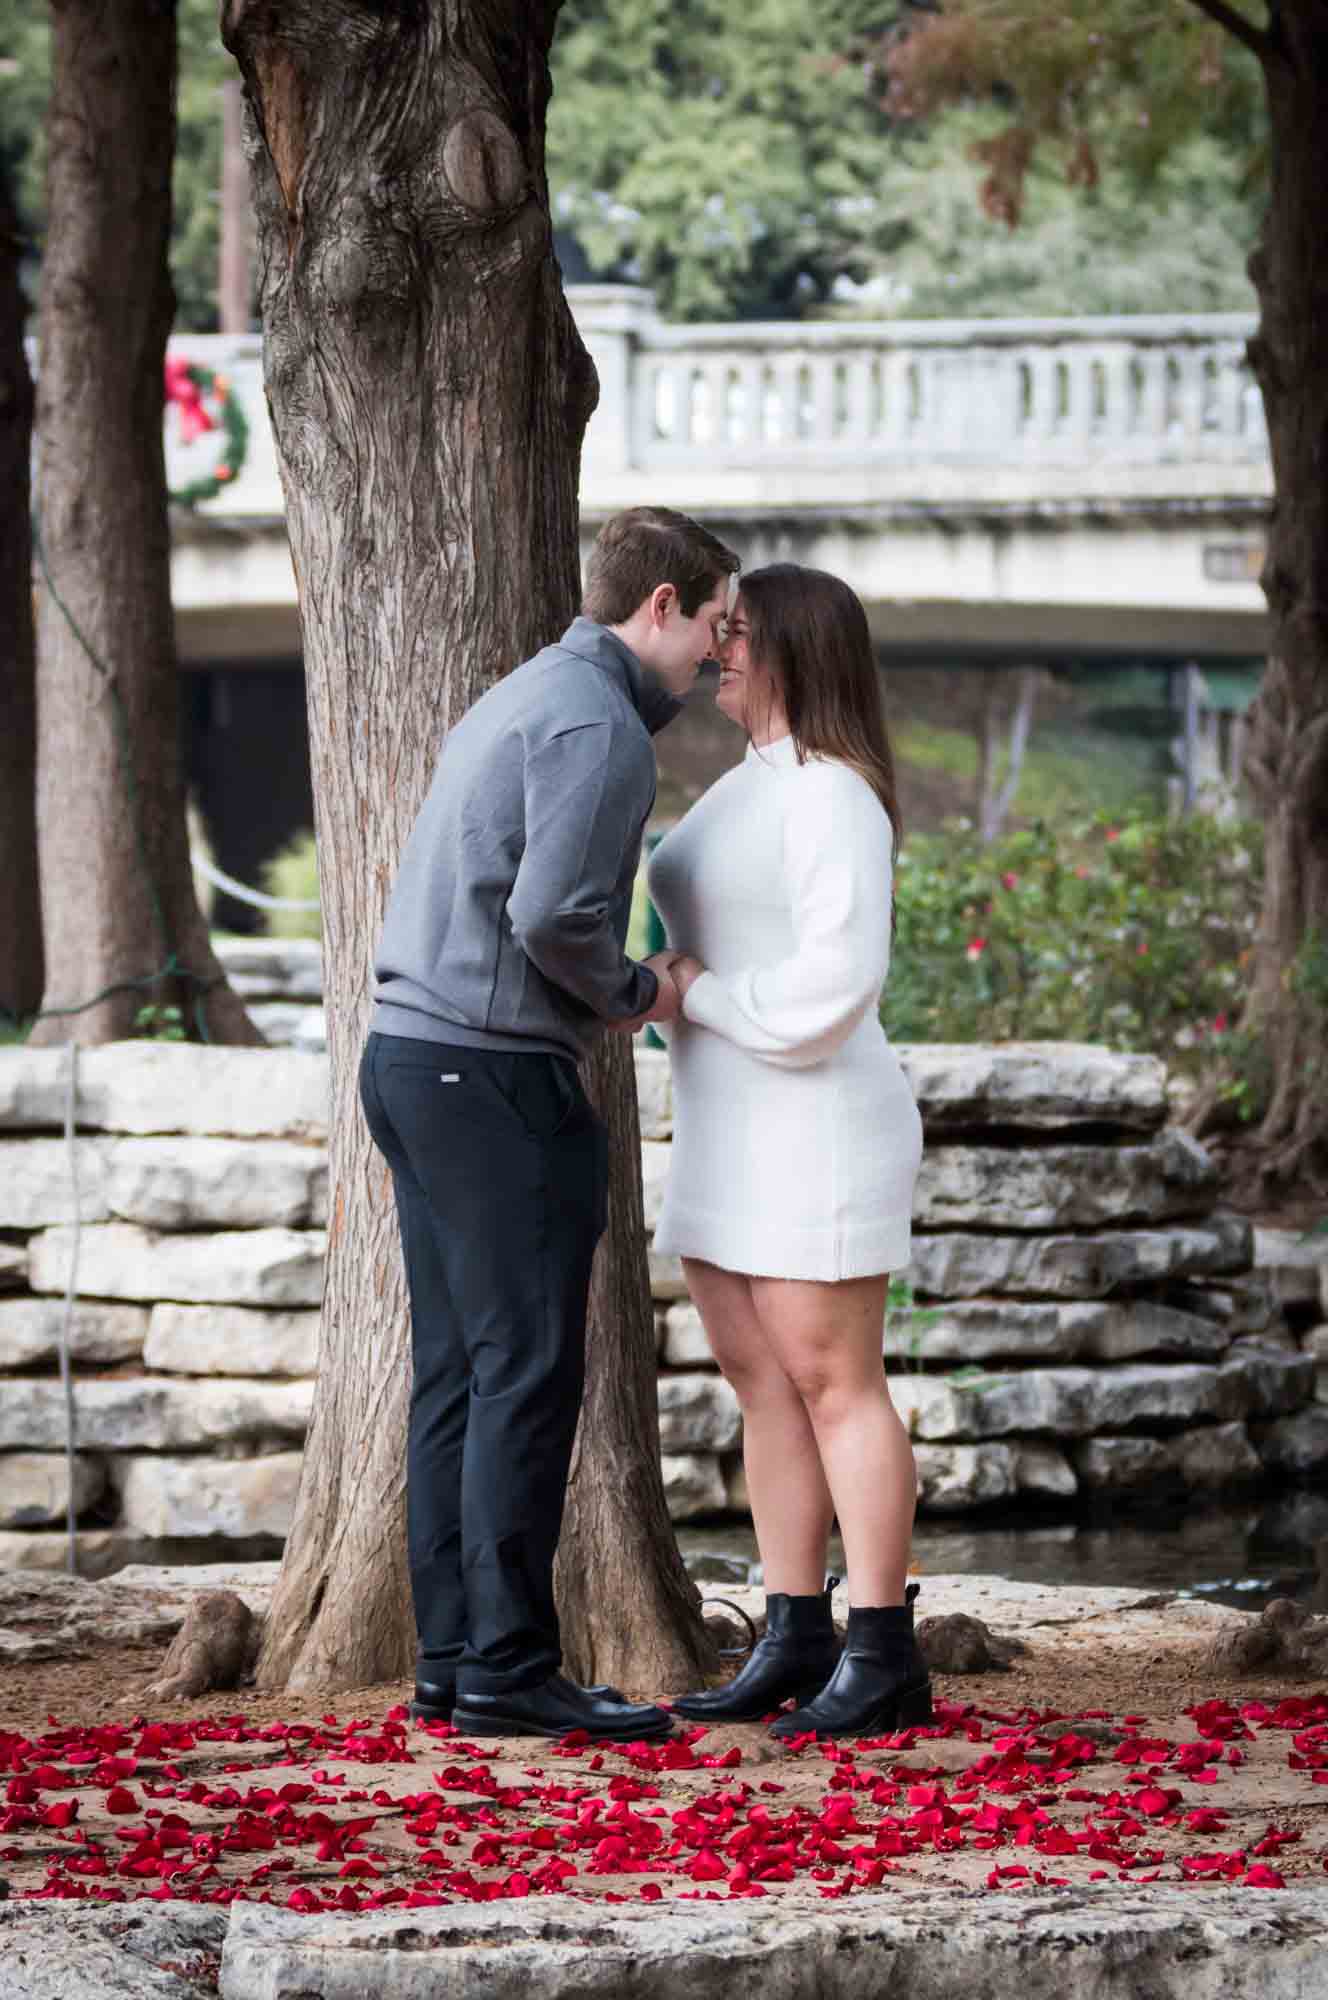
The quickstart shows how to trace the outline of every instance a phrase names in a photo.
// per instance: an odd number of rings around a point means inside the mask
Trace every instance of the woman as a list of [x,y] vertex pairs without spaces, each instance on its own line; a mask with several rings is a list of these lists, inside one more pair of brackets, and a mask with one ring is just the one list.
[[[750,737],[744,762],[717,782],[654,851],[649,888],[679,955],[671,967],[683,1010],[670,1032],[676,1114],[672,1166],[655,1245],[680,1256],[713,1353],[743,1407],[745,1471],[767,1588],[767,1631],[744,1670],[726,1688],[679,1698],[674,1708],[692,1720],[755,1719],[792,1697],[801,1705],[775,1723],[775,1736],[862,1734],[928,1720],[931,1690],[915,1638],[906,1569],[916,1492],[913,1452],[885,1385],[882,1355],[887,1273],[909,1262],[912,1193],[921,1153],[921,1124],[909,1087],[877,1019],[892,933],[891,876],[900,820],[867,620],[849,587],[826,573],[779,563],[744,578],[720,653],[719,708]],[[829,1531],[836,1516],[845,1548],[851,1611],[841,1656],[823,1583]]]

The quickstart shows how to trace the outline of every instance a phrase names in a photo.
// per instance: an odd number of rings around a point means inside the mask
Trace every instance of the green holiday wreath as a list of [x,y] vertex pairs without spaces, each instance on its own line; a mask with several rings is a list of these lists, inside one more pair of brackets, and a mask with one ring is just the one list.
[[186,362],[171,355],[165,365],[165,400],[179,409],[183,443],[188,446],[209,431],[222,430],[222,450],[212,472],[168,493],[173,504],[192,508],[214,499],[239,476],[247,455],[249,431],[246,416],[227,376],[197,363]]

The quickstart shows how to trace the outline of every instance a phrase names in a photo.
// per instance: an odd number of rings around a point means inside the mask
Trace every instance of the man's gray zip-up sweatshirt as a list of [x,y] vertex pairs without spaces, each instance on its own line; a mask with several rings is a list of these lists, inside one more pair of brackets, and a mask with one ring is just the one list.
[[506,1050],[585,1055],[602,1023],[631,1018],[653,1005],[658,981],[624,951],[644,827],[655,797],[656,767],[650,736],[681,710],[615,633],[583,616],[552,644],[487,691],[449,732],[428,794],[403,853],[375,962],[374,1030],[386,1034]]

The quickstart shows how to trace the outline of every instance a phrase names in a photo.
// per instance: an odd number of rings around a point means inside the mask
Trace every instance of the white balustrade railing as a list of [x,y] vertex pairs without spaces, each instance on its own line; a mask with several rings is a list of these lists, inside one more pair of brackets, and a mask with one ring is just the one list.
[[1240,315],[1185,318],[806,324],[643,328],[630,356],[629,461],[646,469],[701,451],[712,464],[738,466],[840,460],[1061,461],[1097,453],[1155,462],[1178,458],[1263,458],[1267,450],[1261,402],[1244,353],[1253,322]]
[[[649,492],[690,505],[869,503],[882,494],[981,498],[997,490],[1022,497],[1177,492],[1199,501],[1268,491],[1268,448],[1260,397],[1244,353],[1254,317],[1237,314],[993,321],[750,323],[680,326],[657,320],[648,294],[629,287],[582,287],[568,294],[599,371],[601,392],[583,453],[582,502],[591,513],[641,495],[641,475],[655,475]],[[181,335],[172,349],[228,376],[250,419],[250,448],[241,476],[199,512],[222,520],[280,516],[283,504],[263,388],[260,338]],[[184,486],[222,452],[219,434],[185,447],[173,412],[167,418],[167,463],[172,486]]]

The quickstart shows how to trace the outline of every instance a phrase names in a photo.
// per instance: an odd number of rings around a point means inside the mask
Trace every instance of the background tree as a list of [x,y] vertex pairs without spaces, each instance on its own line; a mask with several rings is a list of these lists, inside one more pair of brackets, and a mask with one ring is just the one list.
[[167,267],[176,46],[174,0],[54,0],[47,203],[50,227],[42,269],[38,397],[39,519],[37,825],[47,985],[33,1041],[103,1041],[129,1035],[143,1006],[178,1007],[189,1029],[221,1042],[261,1040],[215,961],[193,890],[186,833],[170,583],[162,414],[164,352],[174,307]]
[[35,1011],[41,1000],[43,972],[34,797],[36,739],[29,485],[33,391],[22,343],[26,308],[20,281],[22,242],[7,163],[0,157],[0,1030]]
[[925,116],[954,96],[1007,88],[1014,100],[1005,128],[981,145],[983,203],[993,214],[1017,220],[1030,159],[1043,144],[1059,148],[1071,178],[1090,185],[1114,159],[1128,166],[1161,155],[1192,125],[1196,105],[1229,106],[1237,117],[1253,80],[1262,90],[1268,126],[1268,202],[1250,271],[1259,299],[1260,325],[1248,352],[1264,401],[1276,485],[1263,578],[1272,621],[1271,654],[1251,716],[1245,771],[1265,825],[1265,895],[1245,1022],[1265,1049],[1270,1073],[1266,1105],[1247,1163],[1253,1196],[1328,1188],[1328,482],[1328,362],[1320,335],[1328,289],[1328,234],[1321,191],[1328,185],[1328,0],[1270,0],[1253,15],[1223,0],[1109,0],[945,0],[888,51],[894,111]]
[[[263,1683],[356,1685],[409,1671],[413,1658],[402,1501],[409,1367],[406,1308],[388,1178],[358,1112],[356,1076],[370,1005],[366,955],[379,931],[398,854],[429,784],[443,733],[496,676],[558,634],[576,610],[578,452],[597,388],[553,261],[544,160],[548,57],[559,0],[226,0],[222,31],[246,78],[266,374],[300,592],[323,907],[330,1062],[332,1207],[318,1387],[294,1519],[258,1668]],[[640,1209],[639,1139],[629,1045],[609,1036],[589,1080],[611,1130],[611,1231],[601,1253],[593,1298],[587,1406],[562,1551],[565,1640],[574,1672],[610,1671],[631,1686],[678,1686],[705,1665],[706,1640],[666,1515],[659,1471],[652,1320]],[[595,1597],[568,1586],[595,1577]]]

